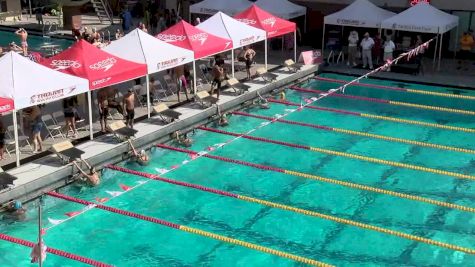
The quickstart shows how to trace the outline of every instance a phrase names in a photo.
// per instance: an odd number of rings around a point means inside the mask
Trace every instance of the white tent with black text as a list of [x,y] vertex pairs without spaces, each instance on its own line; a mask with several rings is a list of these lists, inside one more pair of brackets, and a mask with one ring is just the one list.
[[198,25],[196,27],[202,30],[223,38],[229,39],[233,42],[232,59],[232,74],[234,77],[234,49],[246,46],[250,44],[262,41],[266,42],[266,31],[250,26],[235,19],[221,12],[219,12],[214,15]]
[[[135,29],[118,40],[114,41],[103,49],[104,51],[127,60],[145,64],[147,65],[147,73],[150,74],[169,69],[194,61],[194,52],[190,50],[175,46],[160,40],[139,29]],[[146,77],[146,87],[147,95],[150,96],[149,79],[149,74]],[[150,117],[151,108],[150,97],[147,97],[148,115]]]
[[[441,54],[443,35],[445,33],[456,27],[457,27],[457,40],[458,38],[458,29],[459,19],[458,17],[442,11],[429,4],[424,2],[421,2],[416,5],[392,17],[385,20],[381,23],[381,28],[386,29],[390,29],[400,31],[405,31],[437,34],[438,38],[436,44],[435,52],[439,46],[439,57],[438,68],[440,68]],[[434,62],[435,64],[436,53],[434,53]]]
[[16,144],[17,165],[19,165],[19,153],[16,111],[24,108],[56,101],[69,97],[84,93],[89,91],[89,84],[88,80],[59,72],[46,67],[32,61],[14,52],[9,52],[0,58],[0,98],[12,99],[14,107],[13,112],[13,119]]

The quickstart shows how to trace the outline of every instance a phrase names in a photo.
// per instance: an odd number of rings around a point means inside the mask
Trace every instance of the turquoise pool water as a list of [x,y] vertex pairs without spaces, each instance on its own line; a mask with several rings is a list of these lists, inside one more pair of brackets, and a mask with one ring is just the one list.
[[[162,219],[340,266],[474,266],[475,259],[473,255],[309,216],[156,181],[111,170],[104,170],[102,186],[96,188],[66,187],[61,193],[90,201],[98,197],[110,197],[106,191],[120,191],[120,185],[135,186],[145,182],[139,187],[109,201],[105,205]],[[472,213],[283,174],[201,157],[164,175],[165,177],[318,212],[469,248],[475,248],[475,217]],[[119,266],[303,266],[294,261],[101,210],[93,209],[48,230],[44,238],[48,246]],[[238,139],[210,154],[386,189],[475,208],[475,181],[426,172],[407,169],[245,139]],[[475,155],[404,144],[275,122],[249,135],[448,171],[475,176]],[[474,134],[359,117],[323,111],[305,109],[285,117],[289,120],[457,147],[475,149]],[[474,116],[454,114],[330,97],[313,105],[475,129]],[[358,95],[445,107],[473,110],[473,101],[352,87],[347,89],[347,94]],[[155,174],[190,159],[188,154],[161,149],[151,149],[152,162],[147,168],[126,162],[119,165],[127,168]],[[13,223],[1,222],[0,232],[34,242],[37,234],[35,204],[31,203],[28,221]],[[29,249],[0,240],[0,266],[29,266]],[[84,206],[51,197],[44,197],[44,228],[53,226],[45,218],[66,219],[65,212],[80,211]],[[196,151],[206,151],[209,146],[225,142],[234,137],[198,130],[192,137],[196,143],[189,149]],[[232,115],[229,126],[220,129],[238,133],[245,132],[262,124],[265,120],[236,115]],[[252,108],[243,111],[258,115],[273,116],[287,112],[294,107],[271,103],[271,110]],[[82,264],[49,254],[45,266],[82,266]],[[287,99],[296,103],[314,95],[287,90]],[[311,81],[300,87],[328,89],[336,86],[327,82]],[[450,92],[443,88],[409,84],[410,88],[440,92]],[[367,83],[394,85],[387,81],[368,80]],[[321,75],[344,80],[350,77],[331,74]],[[463,94],[475,96],[474,92],[459,90]]]
[[[66,39],[62,39],[49,37],[45,37],[37,35],[29,34],[28,39],[29,49],[30,47],[31,51],[45,52],[45,50],[42,50],[41,47],[51,45],[58,45],[61,50],[65,49],[72,45],[73,41]],[[20,45],[20,41],[18,37],[13,32],[7,31],[0,31],[0,47],[8,47],[11,42],[15,42],[18,45]]]

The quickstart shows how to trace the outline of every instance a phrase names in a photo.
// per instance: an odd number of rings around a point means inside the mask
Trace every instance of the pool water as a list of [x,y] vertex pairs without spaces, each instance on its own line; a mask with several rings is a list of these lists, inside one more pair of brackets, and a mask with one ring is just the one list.
[[[103,171],[103,182],[99,188],[85,188],[75,185],[62,189],[60,193],[89,201],[110,196],[106,191],[121,191],[121,185],[138,187],[108,201],[106,205],[192,227],[339,266],[475,266],[474,255],[331,221],[222,196],[107,169]],[[296,207],[473,249],[475,245],[475,213],[467,212],[387,195],[370,192],[204,157],[190,161],[190,155],[161,148],[151,150],[152,163],[144,168],[126,161],[119,166],[154,174],[177,165],[182,166],[162,176],[173,179]],[[291,260],[155,224],[97,209],[93,209],[48,230],[44,238],[48,246],[118,266],[304,266]],[[240,138],[209,154],[340,180],[472,207],[475,199],[475,182],[471,180],[319,153],[307,150]],[[475,176],[475,155],[400,143],[275,122],[249,134],[253,136],[454,172]],[[475,150],[474,133],[441,129],[308,109],[303,109],[284,117],[289,120]],[[312,105],[475,129],[473,116],[403,107],[332,97],[327,97]],[[357,95],[444,107],[473,110],[473,100],[456,99],[356,87],[347,88],[346,95]],[[35,203],[31,203],[27,221],[14,223],[5,221],[0,224],[0,232],[34,242],[37,234]],[[44,228],[53,226],[46,219],[66,219],[65,213],[80,210],[85,206],[52,197],[44,197]],[[28,248],[0,241],[0,266],[30,266]],[[226,142],[235,137],[196,129],[190,151],[207,151],[210,146]],[[260,126],[265,120],[239,115],[232,115],[229,126],[218,128],[229,132],[243,133]],[[271,116],[285,113],[296,107],[273,103],[270,109],[249,108],[243,111],[256,115]],[[49,254],[44,266],[82,266],[82,264]],[[312,80],[298,86],[323,90],[334,88],[337,84]],[[287,100],[298,103],[315,95],[287,89]],[[454,92],[447,88],[407,84],[409,88],[439,92]],[[346,80],[351,77],[332,74],[320,74],[324,77]],[[369,83],[398,86],[390,81],[365,80]],[[462,94],[475,96],[474,92],[458,90]]]
[[[35,35],[30,33],[28,37],[28,43],[30,51],[45,52],[49,52],[46,50],[42,50],[42,46],[57,45],[59,49],[63,50],[67,48],[72,45],[73,41],[72,40],[56,38],[52,37]],[[0,31],[0,47],[8,47],[11,42],[15,42],[17,45],[21,46],[21,42],[14,32],[6,31]]]

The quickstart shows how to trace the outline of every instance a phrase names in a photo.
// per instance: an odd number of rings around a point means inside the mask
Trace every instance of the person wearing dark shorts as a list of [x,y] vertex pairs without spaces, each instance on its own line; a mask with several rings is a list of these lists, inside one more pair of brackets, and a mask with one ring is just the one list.
[[41,110],[39,106],[32,106],[34,107],[29,108],[26,113],[30,121],[33,143],[34,141],[34,149],[33,153],[37,153],[42,151],[42,143],[41,132],[43,125],[43,123],[41,119]]
[[104,134],[107,130],[107,120],[109,113],[108,107],[107,92],[105,89],[99,91],[98,96],[98,100],[99,116],[100,120],[101,130]]
[[2,121],[0,119],[0,160],[1,160],[5,159],[4,154],[5,141],[5,137],[6,129],[5,129]]
[[133,128],[135,112],[134,113],[135,103],[135,95],[133,91],[133,89],[129,89],[127,94],[124,96],[123,101],[124,109],[126,112],[125,117],[126,121],[126,125],[131,128]]
[[77,100],[75,97],[71,97],[63,100],[63,105],[64,115],[66,123],[66,128],[67,132],[66,137],[67,139],[69,136],[69,132],[72,131],[72,135],[75,139],[78,135],[75,123],[75,104]]
[[246,66],[247,78],[249,81],[251,78],[251,67],[253,62],[251,58],[251,55],[247,54],[246,56],[246,60],[245,62]]

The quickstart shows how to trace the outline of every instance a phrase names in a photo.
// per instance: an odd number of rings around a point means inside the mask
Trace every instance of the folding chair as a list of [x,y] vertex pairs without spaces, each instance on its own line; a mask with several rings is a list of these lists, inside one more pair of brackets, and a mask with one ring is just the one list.
[[85,131],[87,131],[89,127],[89,125],[86,121],[86,118],[79,113],[79,110],[76,110],[77,114],[78,114],[79,118],[75,118],[75,122],[77,131],[81,130],[82,128]]
[[52,116],[53,121],[57,126],[61,126],[61,130],[63,131],[63,129],[66,130],[66,136],[70,130],[71,129],[66,129],[66,124],[64,114],[64,112],[60,111],[56,111],[51,114]]
[[154,111],[158,114],[163,121],[163,122],[167,124],[173,122],[174,120],[178,120],[180,115],[182,115],[181,113],[171,109],[165,104],[161,103],[154,107]]
[[69,141],[62,141],[64,142],[57,143],[52,145],[51,150],[52,152],[56,154],[63,164],[65,164],[69,163],[69,161],[77,159],[81,159],[81,155],[85,153],[85,152],[79,149],[75,148],[73,144]]
[[[160,102],[161,97],[160,99],[158,95],[158,94],[162,94],[167,101],[168,101],[168,97],[167,90],[163,87],[162,83],[158,80],[155,80],[153,84],[154,88],[155,86],[155,92],[158,93],[153,95],[153,101],[151,102],[155,103]],[[172,91],[170,91],[171,95],[172,95],[176,94]]]
[[[147,106],[146,91],[144,90],[145,88],[141,85],[134,85],[132,88],[135,95],[137,101],[140,106],[145,107]],[[145,97],[145,102],[144,99],[144,95]],[[143,91],[145,91],[145,95],[144,93]]]
[[201,73],[202,79],[202,83],[209,84],[211,84],[212,77],[211,79],[210,75],[211,75],[208,70],[208,67],[204,64],[200,64],[199,67]]
[[242,94],[250,89],[250,86],[248,85],[243,84],[239,82],[236,78],[232,78],[228,80],[227,81],[228,85],[238,94]]
[[291,59],[289,59],[284,61],[284,66],[288,68],[289,71],[297,72],[300,71],[303,66],[303,64],[296,63]]
[[50,136],[54,141],[54,138],[60,136],[58,137],[64,138],[64,136],[61,130],[62,126],[56,125],[54,120],[53,118],[50,114],[46,114],[46,115],[41,116],[41,119],[46,128],[48,133],[47,137]]
[[272,73],[266,72],[268,71],[264,68],[259,68],[256,70],[256,74],[260,77],[263,78],[265,82],[269,82],[276,81],[278,75]]
[[196,93],[196,97],[195,99],[203,106],[201,107],[206,107],[206,103],[209,103],[209,107],[210,106],[217,103],[218,102],[218,98],[212,96],[206,91],[200,91]]
[[174,82],[170,75],[164,75],[164,80],[167,88],[169,92],[177,92],[178,90],[178,85],[175,80],[175,82]]
[[112,132],[117,139],[122,142],[125,139],[129,139],[129,138],[134,136],[138,131],[134,129],[127,127],[123,121],[116,121],[110,124],[109,123],[109,127]]
[[[18,127],[18,139],[19,145],[21,142],[25,142],[29,148],[33,151],[33,147],[32,147],[28,136],[24,134],[23,129],[20,127]],[[15,145],[14,140],[14,127],[12,126],[8,126],[7,129],[7,135],[8,139],[6,140],[11,140],[13,141],[13,145]],[[7,141],[5,142],[6,146],[8,145]],[[6,152],[10,154],[8,151]]]

